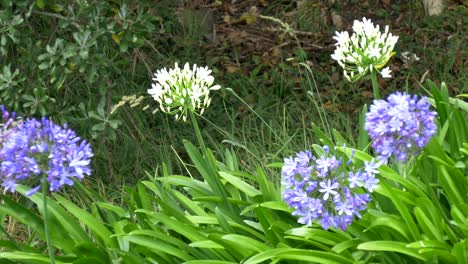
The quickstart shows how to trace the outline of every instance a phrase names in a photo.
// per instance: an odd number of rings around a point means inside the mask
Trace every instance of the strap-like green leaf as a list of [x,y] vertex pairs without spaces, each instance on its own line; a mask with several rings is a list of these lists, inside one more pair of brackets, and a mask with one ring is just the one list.
[[258,196],[262,195],[262,193],[244,181],[237,177],[230,174],[226,172],[219,172],[219,175],[234,186],[247,195],[247,196],[252,197]]
[[390,187],[389,184],[384,181],[382,181],[381,183],[380,181],[381,188],[385,190],[388,196],[392,201],[394,205],[400,213],[403,219],[408,227],[408,229],[411,233],[412,239],[419,240],[421,235],[420,236],[419,230],[416,224],[407,207],[398,196],[394,194],[393,189],[393,187]]
[[[209,195],[213,195],[213,193],[210,188],[209,185],[204,182],[184,176],[174,175],[172,175],[168,177],[161,177],[157,178],[157,180],[167,184],[170,184],[175,186],[186,187],[191,188],[198,191],[198,192],[203,193]],[[152,183],[147,181],[143,181],[143,185],[144,183],[148,188]]]
[[331,250],[339,254],[348,249],[356,247],[361,243],[363,242],[357,239],[350,239],[352,240],[345,241],[341,243],[334,246]]
[[184,264],[238,264],[238,262],[234,262],[218,260],[194,260],[190,261],[184,262]]
[[338,233],[336,233],[319,229],[307,227],[302,227],[298,228],[294,228],[287,231],[286,234],[303,237],[309,239],[317,241],[327,245],[335,246],[336,244],[349,240],[349,238]]
[[407,244],[406,247],[411,248],[419,248],[417,249],[424,248],[436,248],[449,250],[452,248],[446,243],[441,241],[433,240],[421,240],[419,241]]
[[410,241],[410,237],[411,235],[407,225],[405,225],[405,223],[401,221],[401,218],[394,216],[377,216],[370,224],[369,229],[371,229],[378,226],[384,226],[391,229],[392,231],[396,231],[398,234],[402,235],[405,240],[406,238],[406,241]]
[[101,222],[100,220],[96,218],[92,215],[66,199],[61,196],[57,195],[55,196],[59,203],[63,206],[82,223],[86,225],[90,230],[96,234],[98,238],[102,240],[107,246],[112,247],[117,247],[117,243],[116,243],[115,239],[111,238],[112,234]]
[[258,252],[266,251],[267,250],[272,249],[264,243],[249,237],[244,236],[236,234],[229,234],[223,236],[222,239],[229,241],[238,245],[241,247],[245,247],[246,249],[251,250]]
[[333,146],[334,145],[331,139],[322,131],[321,131],[319,127],[313,123],[312,124],[312,129],[315,135],[323,145]]
[[41,234],[44,234],[44,224],[42,219],[31,211],[26,208],[15,201],[4,195],[0,195],[2,200],[3,204],[0,204],[0,212],[11,216],[15,219],[24,224],[25,224]]
[[431,220],[423,211],[420,207],[415,207],[414,210],[414,214],[421,228],[426,236],[430,239],[441,241],[445,240],[444,239],[440,229]]
[[[5,259],[21,261],[33,261],[38,264],[42,263],[46,264],[50,264],[50,262],[49,258],[41,254],[37,254],[24,252],[1,252],[0,255],[0,259]],[[57,264],[64,264],[67,262],[63,262],[56,259],[55,262]]]
[[371,242],[367,242],[363,243],[358,246],[358,249],[362,250],[379,251],[386,251],[399,253],[404,254],[421,260],[425,260],[427,259],[417,252],[417,250],[410,248],[406,247],[406,244],[401,242],[389,241],[373,241]]
[[452,204],[460,204],[464,203],[465,199],[467,199],[467,193],[464,193],[464,195],[459,191],[459,187],[461,188],[464,186],[458,185],[454,182],[454,175],[449,174],[446,167],[442,165],[440,166],[439,167],[439,172],[438,174],[440,182],[445,191],[446,194],[450,200]]
[[251,257],[244,262],[244,264],[254,264],[261,263],[268,260],[279,259],[297,260],[302,261],[315,263],[332,264],[340,264],[353,263],[353,261],[337,254],[314,250],[293,249],[289,248],[279,248],[265,251]]
[[194,242],[189,244],[190,247],[201,248],[218,249],[224,249],[224,247],[213,241],[209,240],[202,240],[204,241],[200,241]]
[[322,251],[313,250],[297,249],[290,249],[288,250],[278,252],[273,256],[281,259],[292,260],[296,260],[300,261],[317,263],[328,264],[342,264],[353,263],[354,261],[339,255]]
[[268,208],[274,210],[281,211],[289,213],[292,213],[294,210],[289,207],[285,202],[277,202],[271,201],[269,202],[265,202],[260,204],[261,207]]
[[165,253],[181,259],[185,261],[191,260],[194,258],[188,254],[187,254],[185,250],[175,247],[163,241],[146,236],[142,235],[129,235],[125,237],[131,242],[143,246],[156,253],[156,254]]

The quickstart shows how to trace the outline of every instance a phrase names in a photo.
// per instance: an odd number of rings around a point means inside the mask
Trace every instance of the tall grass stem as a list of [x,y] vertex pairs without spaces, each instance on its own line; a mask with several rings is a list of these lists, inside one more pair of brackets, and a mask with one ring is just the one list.
[[232,94],[240,101],[253,113],[261,120],[270,131],[276,138],[281,139],[279,135],[276,133],[275,129],[272,128],[271,125],[266,122],[251,106],[244,100],[233,90],[230,88],[226,88],[226,90],[230,92]]
[[[324,104],[321,98],[317,83],[316,83],[314,75],[312,70],[308,64],[302,62],[298,64],[306,69],[309,74],[305,74],[308,86],[310,87],[310,89],[307,93],[311,98],[313,103],[317,109],[317,113],[319,117],[322,126],[326,131],[327,136],[332,136],[330,125],[328,121],[327,115],[323,107]],[[314,89],[315,87],[315,91],[314,93]]]

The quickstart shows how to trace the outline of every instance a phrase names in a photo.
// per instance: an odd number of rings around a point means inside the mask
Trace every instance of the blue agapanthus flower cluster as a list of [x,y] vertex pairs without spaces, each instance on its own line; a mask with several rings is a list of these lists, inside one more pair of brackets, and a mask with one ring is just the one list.
[[282,196],[284,200],[290,207],[294,209],[293,215],[298,216],[298,222],[305,225],[311,226],[315,219],[325,230],[331,227],[345,229],[351,224],[355,217],[361,218],[360,211],[367,209],[367,203],[371,200],[370,195],[366,192],[372,192],[379,181],[375,176],[378,172],[377,169],[382,163],[374,160],[370,162],[365,162],[363,168],[355,168],[351,160],[344,161],[344,158],[339,158],[331,153],[328,147],[324,146],[324,154],[319,157],[315,157],[310,151],[305,151],[297,153],[295,157],[285,158],[282,170],[282,185],[283,189]]
[[2,105],[1,107],[3,120],[0,138],[0,181],[5,191],[15,192],[16,185],[20,182],[29,183],[36,185],[28,191],[26,195],[31,195],[39,190],[41,186],[44,174],[49,185],[49,191],[57,191],[64,185],[73,185],[73,178],[81,180],[86,175],[91,175],[90,160],[93,155],[92,150],[88,142],[77,136],[73,130],[68,129],[66,125],[62,127],[45,118],[38,120],[33,118],[24,120],[16,119],[14,114],[10,114]]
[[436,113],[430,110],[430,106],[425,97],[420,98],[416,95],[411,96],[406,93],[397,92],[388,96],[387,100],[375,100],[371,106],[369,111],[366,115],[366,121],[365,128],[368,132],[370,137],[373,141],[372,146],[382,160],[387,160],[392,157],[396,160],[405,162],[410,157],[415,155],[428,143],[430,139],[436,132],[437,128],[435,122]]

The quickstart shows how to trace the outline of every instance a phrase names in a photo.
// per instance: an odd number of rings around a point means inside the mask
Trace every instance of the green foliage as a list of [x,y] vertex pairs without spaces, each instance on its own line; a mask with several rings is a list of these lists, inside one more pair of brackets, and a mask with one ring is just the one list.
[[[52,244],[58,251],[59,255],[56,259],[56,263],[90,263],[117,263],[123,259],[144,261],[128,249],[119,237],[114,235],[121,232],[122,222],[117,220],[113,211],[104,206],[99,208],[99,203],[95,203],[85,210],[79,207],[62,196],[55,194],[53,198],[47,198],[49,216],[48,220],[53,228],[52,237]],[[2,215],[9,215],[32,231],[33,236],[27,241],[16,241],[11,237],[12,243],[4,245],[4,252],[0,254],[0,258],[4,259],[15,260],[21,263],[31,263],[32,260],[39,261],[33,263],[49,263],[48,256],[44,255],[44,244],[37,241],[45,241],[44,229],[42,216],[43,206],[41,192],[28,197],[33,202],[41,214],[37,214],[33,208],[28,209],[5,196],[1,198],[6,202],[0,208]],[[25,186],[16,187],[23,196],[29,188]]]
[[[115,113],[111,112],[112,108],[125,95],[137,95],[146,94],[152,72],[166,63],[172,52],[173,47],[172,32],[179,23],[174,15],[176,2],[170,0],[154,1],[149,0],[137,1],[124,1],[44,0],[40,1],[28,0],[0,0],[0,103],[22,116],[46,116],[57,123],[69,123],[80,136],[91,141],[95,153],[94,170],[101,181],[123,183],[122,175],[126,174],[125,178],[132,182],[146,169],[155,163],[147,157],[167,154],[169,147],[164,146],[162,151],[150,146],[163,139],[155,138],[148,132],[155,122],[144,113],[129,115],[128,109]],[[130,168],[129,164],[143,164],[138,169]],[[124,152],[133,153],[126,156],[120,154]],[[160,53],[159,49],[165,49],[164,54]],[[135,173],[129,175],[128,171]]]
[[[440,128],[438,134],[415,161],[409,172],[402,174],[390,165],[380,167],[380,185],[373,194],[374,205],[365,215],[346,230],[323,230],[317,225],[306,227],[300,226],[285,203],[281,200],[278,182],[271,181],[261,166],[253,174],[242,170],[238,159],[232,151],[226,150],[223,161],[217,161],[210,149],[200,150],[185,140],[184,145],[193,165],[187,172],[193,176],[170,175],[166,166],[132,188],[126,187],[124,207],[104,201],[96,194],[77,183],[81,200],[95,200],[83,209],[59,194],[48,199],[50,222],[54,229],[51,243],[60,251],[56,262],[133,263],[153,262],[162,263],[462,263],[467,259],[468,214],[466,140],[467,130],[466,113],[446,93],[446,88],[438,89],[433,83],[429,83],[437,108]],[[43,252],[44,230],[42,216],[3,195],[4,202],[0,207],[0,213],[4,216],[9,215],[33,231],[34,236],[27,242],[18,241],[11,237],[2,243],[6,250],[0,254],[0,258],[26,263],[33,261],[46,263],[48,259]],[[315,127],[316,136],[324,143],[335,143],[340,146],[346,141],[336,130],[332,139]],[[349,156],[354,151],[354,158],[364,162],[373,158],[367,153],[347,147],[337,148]],[[28,198],[42,212],[42,196],[38,193]],[[20,187],[19,191],[24,195],[27,187]]]
[[[148,149],[161,148],[160,158],[169,157],[166,142],[171,142],[171,150],[182,156],[179,172],[185,167],[187,176],[173,174],[171,164],[163,165],[160,171],[119,194],[123,203],[112,203],[77,183],[78,198],[58,195],[48,198],[49,220],[54,228],[52,242],[57,251],[57,263],[381,263],[464,263],[468,256],[468,203],[467,162],[468,148],[467,107],[464,101],[451,97],[445,84],[439,89],[432,83],[427,84],[438,112],[439,131],[421,156],[416,158],[410,170],[400,173],[399,167],[385,166],[381,168],[381,185],[373,194],[374,206],[345,232],[339,230],[325,231],[316,226],[301,227],[280,198],[278,163],[265,166],[252,165],[278,159],[296,148],[311,147],[310,134],[314,133],[317,140],[324,144],[350,147],[340,149],[349,155],[356,146],[356,159],[369,160],[369,140],[363,128],[366,107],[362,108],[358,126],[360,130],[355,144],[352,138],[353,132],[341,136],[342,129],[353,130],[346,114],[341,118],[325,110],[324,91],[331,92],[333,101],[343,87],[332,82],[322,88],[328,77],[315,65],[301,64],[306,82],[303,93],[295,92],[297,69],[283,62],[269,72],[257,56],[252,63],[256,66],[248,78],[236,80],[232,74],[225,79],[246,100],[245,104],[254,118],[235,108],[231,109],[230,95],[224,98],[226,114],[219,108],[207,119],[221,115],[228,123],[213,124],[233,149],[226,151],[219,143],[214,151],[200,151],[186,140],[180,148],[175,141],[189,136],[177,126],[163,121],[160,139],[149,141],[152,132],[142,132],[161,120],[149,121],[142,114],[125,112],[118,116],[112,114],[110,108],[121,96],[144,91],[154,62],[159,59],[159,45],[165,45],[165,34],[175,23],[167,1],[94,1],[12,0],[0,2],[0,102],[15,110],[33,115],[47,115],[63,121],[73,121],[95,139],[99,138],[97,156],[110,164],[108,170],[112,172],[112,162],[124,164],[138,154],[146,159],[156,159]],[[2,194],[1,218],[7,223],[19,222],[28,233],[18,237],[3,228],[1,263],[49,263],[45,248],[44,222],[41,193],[17,201]],[[450,45],[449,60],[436,60],[434,74],[444,78],[456,78],[456,52],[462,43],[456,36],[445,41]],[[193,58],[202,35],[194,18],[187,23],[185,44],[175,46]],[[298,18],[299,29],[318,31],[327,25],[312,23],[320,16],[305,19]],[[106,137],[114,138],[123,133],[125,151],[107,150]],[[432,61],[439,57],[437,49],[424,49],[425,61]],[[126,171],[121,170],[109,176],[114,183],[127,177]],[[219,139],[204,126],[204,135],[217,144]],[[352,92],[351,104],[362,97],[357,86]],[[300,50],[300,57],[314,63],[318,59]],[[318,14],[319,8],[303,9],[300,14]],[[119,119],[124,115],[137,124],[132,127]],[[435,26],[442,27],[442,19],[435,19]],[[420,38],[439,39],[436,34]],[[428,30],[419,30],[417,34],[427,34]],[[308,127],[311,120],[319,124]],[[461,72],[460,84],[466,79]],[[311,102],[303,99],[306,93]],[[222,161],[216,158],[225,153]],[[147,58],[149,53],[158,58]],[[328,60],[327,52],[321,55]]]
[[[145,72],[152,69],[146,67],[136,68],[133,53],[137,54],[139,49],[143,49],[151,37],[165,26],[162,22],[163,17],[158,14],[158,5],[150,1],[140,1],[136,4],[114,1],[98,1],[93,3],[86,1],[14,1],[8,0],[0,2],[0,64],[4,65],[0,72],[0,102],[13,111],[34,115],[51,116],[65,122],[72,120],[76,121],[94,137],[100,135],[115,138],[114,131],[121,123],[109,121],[110,109],[115,100],[123,95],[119,91],[125,85],[126,93],[136,93],[135,87],[129,92],[128,83],[114,83],[124,75],[133,76],[135,71]],[[98,118],[88,113],[99,113]],[[153,47],[159,43],[150,43]],[[105,118],[101,113],[105,109]],[[172,23],[166,19],[167,24]]]

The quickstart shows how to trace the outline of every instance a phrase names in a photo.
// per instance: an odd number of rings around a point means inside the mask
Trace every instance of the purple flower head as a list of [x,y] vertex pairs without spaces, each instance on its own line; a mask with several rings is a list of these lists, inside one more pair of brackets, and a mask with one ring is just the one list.
[[384,160],[391,158],[405,162],[410,157],[418,154],[420,150],[425,146],[436,132],[437,127],[434,120],[437,113],[430,110],[430,105],[427,101],[426,97],[419,98],[415,95],[412,96],[405,93],[397,92],[388,96],[387,100],[375,100],[366,116],[366,121],[365,128],[368,132],[370,137],[373,141],[372,146],[379,156],[379,159]]
[[362,168],[356,169],[354,164],[349,161],[347,157],[337,157],[329,147],[324,147],[325,152],[318,158],[314,156],[308,151],[297,153],[294,157],[286,158],[282,170],[282,185],[283,189],[282,196],[283,200],[294,210],[292,214],[298,218],[298,222],[305,225],[310,226],[315,222],[319,223],[325,230],[331,227],[344,229],[351,224],[355,217],[360,218],[361,212],[367,208],[367,204],[371,200],[369,195],[364,192],[372,192],[379,180],[375,176],[381,163],[374,160],[365,164]]
[[[73,130],[55,124],[46,118],[42,118],[41,120],[33,119],[20,120],[11,126],[12,122],[9,123],[10,127],[8,131],[4,130],[0,137],[0,180],[5,191],[14,192],[16,184],[20,181],[35,182],[38,184],[28,191],[26,195],[31,195],[39,190],[42,183],[43,174],[48,182],[50,191],[57,191],[64,185],[73,185],[73,178],[80,180],[86,176],[91,174],[90,164],[93,153],[89,143],[77,136]],[[9,122],[8,119],[2,123],[2,129]],[[3,117],[11,115],[6,114],[4,108],[0,107],[4,111]]]

